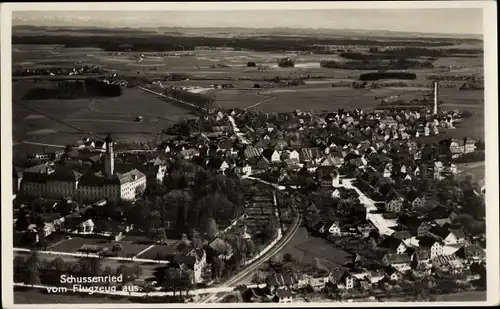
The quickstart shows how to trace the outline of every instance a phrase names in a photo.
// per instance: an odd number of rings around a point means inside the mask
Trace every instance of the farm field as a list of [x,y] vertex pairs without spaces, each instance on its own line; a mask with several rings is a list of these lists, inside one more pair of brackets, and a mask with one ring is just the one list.
[[[55,45],[13,45],[13,67],[99,65],[125,75],[163,78],[169,73],[182,73],[190,75],[189,81],[162,82],[164,86],[176,85],[198,87],[209,87],[214,84],[233,84],[235,88],[219,89],[211,91],[215,96],[217,106],[223,108],[248,108],[270,112],[279,112],[295,110],[335,110],[339,108],[375,108],[380,102],[379,97],[403,95],[405,100],[427,93],[426,89],[400,88],[365,89],[333,88],[331,84],[342,81],[351,82],[359,77],[364,71],[319,68],[319,62],[324,59],[347,61],[337,55],[295,54],[264,52],[217,50],[194,50],[187,56],[174,56],[173,53],[188,54],[182,51],[163,53],[143,53],[135,52],[109,53],[96,48],[67,48]],[[21,102],[29,106],[51,115],[79,128],[85,132],[91,132],[103,136],[112,131],[117,141],[151,142],[162,129],[183,118],[191,117],[190,111],[183,107],[137,89],[124,88],[122,96],[114,98],[64,100],[42,100]],[[13,117],[14,157],[22,157],[29,153],[59,149],[82,138],[84,134],[14,104]],[[461,91],[443,88],[439,94],[445,108],[469,109],[475,113],[474,117],[467,119],[454,130],[445,133],[455,137],[469,136],[476,139],[484,139],[484,91]],[[427,76],[433,74],[456,74],[465,75],[482,74],[483,57],[451,57],[437,59],[435,65],[449,68],[409,70],[417,74],[416,84],[428,84]],[[307,80],[305,85],[279,88],[253,88],[256,83],[263,84],[262,79],[280,76],[296,77],[308,76],[320,78]],[[23,95],[34,83],[26,82],[14,82],[13,92],[14,98],[20,101]],[[289,57],[296,61],[296,68],[279,68],[276,64],[278,58]],[[261,71],[256,67],[246,67],[249,60],[265,66],[267,70]],[[39,143],[47,145],[26,145],[23,141]],[[145,119],[141,122],[133,121],[139,115]],[[162,87],[151,85],[159,92]]]
[[282,252],[283,254],[290,253],[299,263],[306,264],[310,264],[314,265],[316,258],[325,266],[330,266],[341,267],[346,262],[351,260],[352,255],[335,246],[331,243],[324,239],[311,236],[305,228],[301,227]]
[[[31,108],[74,126],[87,133],[91,132],[104,138],[108,133],[112,133],[117,142],[124,141],[152,141],[155,135],[180,119],[191,117],[190,110],[135,88],[123,88],[123,93],[120,97],[91,99],[57,100],[21,100],[22,94],[30,84],[23,82],[14,85],[14,98]],[[83,133],[25,108],[17,104],[13,104],[13,140],[18,143],[23,141],[59,145],[63,147],[67,144],[73,144],[88,134]],[[14,146],[14,154],[21,155],[28,150],[32,150],[37,147],[22,145]],[[134,122],[135,118],[139,115],[143,117],[143,122]]]

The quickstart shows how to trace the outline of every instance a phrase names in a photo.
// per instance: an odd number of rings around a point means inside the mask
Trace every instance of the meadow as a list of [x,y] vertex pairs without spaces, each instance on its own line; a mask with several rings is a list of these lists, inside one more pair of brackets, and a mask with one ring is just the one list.
[[301,227],[283,250],[282,254],[290,253],[299,264],[304,264],[315,265],[317,258],[320,264],[331,267],[340,267],[352,259],[352,255],[337,247],[326,240],[310,235],[306,229]]
[[[12,112],[13,126],[13,141],[19,145],[14,146],[14,153],[22,157],[27,151],[40,150],[41,146],[21,144],[23,141],[46,144],[58,145],[62,147],[67,144],[72,144],[93,133],[102,138],[111,133],[117,142],[140,141],[152,141],[157,134],[180,119],[192,117],[191,111],[136,88],[123,88],[123,93],[120,97],[88,99],[59,100],[55,99],[45,100],[23,100],[22,94],[25,89],[32,86],[32,82],[20,82],[14,84],[13,90],[14,100],[35,110],[29,110],[18,104],[13,104]],[[142,122],[134,121],[138,115],[144,117]],[[64,125],[66,124],[79,128],[80,130]],[[54,118],[65,123],[60,123],[50,118]],[[35,111],[41,112],[49,117],[40,114]]]

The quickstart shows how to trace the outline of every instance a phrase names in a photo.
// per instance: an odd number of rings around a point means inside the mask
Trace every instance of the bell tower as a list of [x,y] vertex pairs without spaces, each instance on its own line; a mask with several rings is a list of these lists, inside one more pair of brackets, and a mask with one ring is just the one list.
[[110,135],[109,135],[105,138],[106,146],[106,152],[104,155],[104,173],[106,177],[111,177],[114,173],[114,159],[113,140],[112,140]]

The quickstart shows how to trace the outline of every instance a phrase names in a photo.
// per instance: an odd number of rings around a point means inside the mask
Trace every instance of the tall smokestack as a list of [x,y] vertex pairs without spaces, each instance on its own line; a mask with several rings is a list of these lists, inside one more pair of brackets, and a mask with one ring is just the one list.
[[433,111],[433,115],[437,115],[438,113],[438,81],[435,81],[434,84],[434,98]]

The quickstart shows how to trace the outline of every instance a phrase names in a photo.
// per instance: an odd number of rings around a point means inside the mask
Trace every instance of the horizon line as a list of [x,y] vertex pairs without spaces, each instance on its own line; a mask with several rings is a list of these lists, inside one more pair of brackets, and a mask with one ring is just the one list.
[[291,27],[287,26],[269,27],[258,27],[236,26],[211,26],[207,27],[197,26],[199,27],[191,26],[160,26],[156,27],[150,26],[110,26],[72,25],[39,25],[27,23],[20,24],[12,24],[12,28],[27,26],[43,28],[70,28],[93,29],[167,29],[171,28],[186,29],[239,29],[237,28],[246,29],[270,30],[274,29],[307,30],[319,30],[342,31],[354,31],[377,32],[385,32],[413,34],[438,35],[449,36],[458,36],[463,35],[479,37],[483,40],[484,33],[449,33],[429,32],[421,31],[417,32],[413,31],[378,29],[347,28],[326,28],[304,27]]

